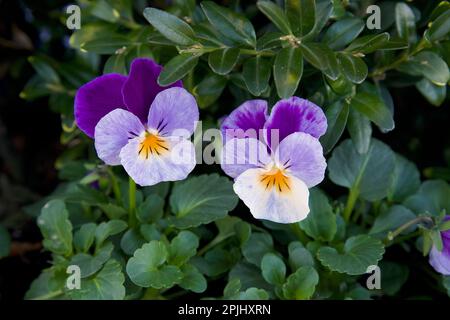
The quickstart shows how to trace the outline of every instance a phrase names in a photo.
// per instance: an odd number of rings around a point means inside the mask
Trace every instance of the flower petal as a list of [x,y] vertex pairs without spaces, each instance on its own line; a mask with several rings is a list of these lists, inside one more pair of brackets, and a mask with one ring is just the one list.
[[316,138],[318,138],[326,132],[327,126],[327,119],[321,108],[307,100],[296,97],[292,97],[288,99],[283,99],[276,103],[271,112],[271,114],[265,125],[268,145],[276,149],[276,140],[272,146],[270,131],[272,130],[278,130],[278,141],[281,142],[286,137],[292,133],[297,132],[302,132],[307,133]]
[[196,163],[194,146],[191,141],[178,137],[168,137],[164,138],[164,144],[167,148],[167,152],[162,153],[140,154],[145,137],[141,136],[129,140],[128,144],[121,150],[120,155],[122,165],[131,178],[138,184],[142,186],[151,186],[163,181],[175,181],[185,179],[194,168]]
[[438,272],[444,275],[449,276],[450,274],[450,247],[446,247],[445,244],[442,252],[439,252],[436,247],[433,246],[433,247],[430,252],[429,257],[429,262],[432,267]]
[[121,89],[126,80],[125,76],[118,74],[107,74],[96,78],[82,86],[78,90],[75,97],[74,110],[74,114],[77,125],[85,134],[92,138],[94,137],[95,127],[101,118],[113,110],[119,108],[126,109],[123,100]]
[[289,173],[300,179],[310,188],[321,182],[324,178],[326,163],[323,153],[322,147],[319,141],[315,138],[308,134],[299,132],[290,135],[281,141],[275,154],[275,158],[278,163],[286,168]]
[[302,220],[306,218],[310,210],[308,205],[309,191],[306,185],[299,179],[292,176],[288,177],[289,181],[289,189],[280,192],[277,188],[271,187],[267,188],[265,184],[261,181],[263,176],[268,171],[261,169],[249,169],[237,177],[233,187],[235,192],[244,203],[249,207],[250,211],[255,218],[268,220],[279,223],[294,223]]
[[196,101],[194,97],[189,92],[182,88],[170,88],[159,93],[155,98],[151,106],[148,116],[148,127],[157,130],[161,135],[170,136],[190,137],[195,129],[196,123],[199,119],[199,113]]
[[140,135],[145,129],[140,120],[133,114],[127,110],[119,109],[115,109],[102,118],[97,124],[95,128],[95,147],[99,158],[109,165],[120,165],[120,159],[119,155],[122,148],[127,144],[129,139]]
[[152,60],[147,58],[138,58],[133,60],[128,78],[124,84],[122,89],[123,97],[125,104],[129,110],[139,117],[144,124],[147,120],[150,106],[158,93],[170,87],[182,87],[182,82],[178,81],[171,85],[166,87],[159,86],[157,82],[158,77],[162,70],[162,67]]
[[252,168],[263,167],[268,164],[271,160],[270,156],[267,152],[267,146],[257,139],[253,138],[238,139],[234,138],[227,141],[222,151],[221,166],[225,173],[231,177],[235,178],[248,169]]
[[[240,138],[247,137],[257,138],[260,130],[264,128],[264,125],[268,117],[268,106],[266,101],[262,100],[249,100],[244,103],[234,110],[222,123],[221,128],[224,141],[228,138],[236,137]],[[254,132],[250,132],[244,133],[249,129]],[[235,131],[236,129],[240,129],[239,131]]]

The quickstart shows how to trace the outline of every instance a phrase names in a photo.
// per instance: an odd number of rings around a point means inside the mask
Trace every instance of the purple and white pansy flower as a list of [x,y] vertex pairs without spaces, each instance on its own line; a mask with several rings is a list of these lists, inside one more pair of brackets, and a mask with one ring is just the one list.
[[[429,262],[432,267],[438,272],[446,276],[450,276],[450,229],[445,231],[441,231],[442,247],[442,251],[439,251],[434,245],[432,248],[429,255]],[[445,217],[444,221],[450,221],[450,215]]]
[[168,87],[158,86],[157,79],[163,68],[150,59],[144,58],[138,58],[132,62],[129,75],[109,74],[98,77],[79,88],[75,98],[75,117],[77,125],[82,131],[95,140],[95,147],[99,158],[109,165],[122,165],[131,178],[138,184],[142,186],[148,186],[164,181],[173,181],[185,179],[195,166],[195,153],[193,144],[189,139],[193,132],[199,117],[199,111],[194,97],[184,89],[179,81]]
[[269,115],[267,102],[263,100],[253,100],[245,102],[231,113],[223,122],[221,128],[225,143],[222,153],[222,161],[221,165],[226,174],[235,179],[234,190],[243,202],[249,207],[250,211],[255,218],[269,220],[279,223],[293,223],[305,219],[309,212],[309,188],[319,184],[324,178],[326,163],[321,145],[318,139],[327,131],[327,120],[321,108],[307,100],[296,97],[292,97],[277,102]]

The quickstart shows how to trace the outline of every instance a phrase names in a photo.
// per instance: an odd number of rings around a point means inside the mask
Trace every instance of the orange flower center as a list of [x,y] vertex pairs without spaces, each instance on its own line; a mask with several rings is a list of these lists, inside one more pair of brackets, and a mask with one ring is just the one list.
[[269,189],[275,188],[276,191],[282,193],[289,192],[291,189],[291,182],[290,178],[286,175],[285,175],[284,171],[278,168],[275,168],[268,172],[261,175],[260,181],[264,186],[266,190],[271,190]]
[[143,157],[147,160],[150,155],[161,155],[169,150],[167,142],[162,138],[159,135],[147,132],[144,139],[140,144],[139,151],[139,156]]

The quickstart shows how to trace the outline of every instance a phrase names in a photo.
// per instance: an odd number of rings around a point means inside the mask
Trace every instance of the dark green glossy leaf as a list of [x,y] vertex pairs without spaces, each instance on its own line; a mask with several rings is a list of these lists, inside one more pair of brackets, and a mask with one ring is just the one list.
[[429,51],[422,51],[408,60],[408,61],[400,65],[398,68],[399,71],[412,75],[422,76],[426,78],[435,84],[439,86],[445,86],[450,79],[450,75],[449,68],[444,60],[440,56],[433,52]]
[[372,127],[369,118],[365,116],[361,113],[353,108],[350,111],[348,120],[347,125],[347,129],[349,133],[355,147],[357,151],[361,154],[366,153],[369,147],[372,134]]
[[286,15],[293,31],[296,36],[302,36],[306,35],[311,32],[315,24],[315,15],[316,9],[314,0],[285,0],[285,7]]
[[437,41],[443,38],[449,34],[450,30],[450,9],[447,9],[435,20],[432,22],[431,26],[426,34],[425,34],[427,38],[431,41]]
[[172,59],[165,65],[163,70],[160,74],[158,78],[158,83],[162,86],[166,86],[171,84],[181,79],[188,73],[197,65],[199,57],[200,56],[196,54],[184,53],[177,56]]
[[395,15],[397,32],[400,38],[410,43],[414,43],[417,37],[416,34],[415,18],[414,13],[410,7],[404,2],[398,2],[395,7]]
[[248,90],[255,96],[259,96],[267,89],[271,71],[271,64],[269,60],[260,56],[256,56],[245,61],[243,68],[243,77]]
[[373,35],[369,35],[361,37],[352,42],[345,50],[349,52],[360,53],[366,54],[371,53],[379,49],[383,49],[388,42],[390,38],[390,34],[386,32],[381,34]]
[[324,36],[323,41],[333,50],[342,48],[348,44],[356,38],[360,34],[364,27],[364,23],[361,19],[357,18],[345,18],[347,19],[340,20],[334,23],[326,32]]
[[337,101],[328,107],[325,112],[327,119],[328,124],[327,131],[320,139],[320,141],[324,149],[324,153],[331,151],[334,146],[338,141],[344,131],[349,113],[349,105],[341,101]]
[[259,0],[257,4],[258,9],[268,18],[272,21],[277,28],[285,34],[289,34],[292,33],[287,17],[281,7],[271,1],[263,0]]
[[368,68],[363,59],[362,58],[347,54],[342,54],[340,52],[337,56],[339,61],[341,71],[347,79],[354,83],[359,84],[363,82],[366,78],[368,74]]
[[330,79],[335,80],[339,77],[339,67],[337,59],[335,54],[327,45],[319,43],[301,43],[300,47],[303,53],[304,58],[312,65],[320,70],[330,78]]
[[225,75],[229,73],[233,68],[238,60],[239,56],[239,48],[225,48],[223,49],[217,50],[209,54],[208,60],[208,64],[214,72],[220,75]]
[[275,58],[273,74],[278,94],[280,98],[287,98],[293,96],[299,84],[303,71],[303,59],[301,50],[298,48],[291,47],[287,47],[280,50]]
[[364,115],[372,121],[381,128],[385,130],[392,130],[394,127],[393,115],[384,102],[381,98],[376,95],[370,93],[364,92],[358,92],[352,99],[350,103],[350,107],[355,109]]
[[426,98],[429,103],[435,106],[440,106],[445,100],[447,91],[447,87],[445,86],[438,86],[433,83],[427,79],[425,78],[420,81],[416,83],[416,87],[421,94]]
[[198,104],[200,108],[206,108],[215,102],[219,98],[223,91],[226,85],[227,81],[225,77],[215,74],[210,74],[212,75],[207,76],[198,84],[194,87],[192,92],[196,98]]

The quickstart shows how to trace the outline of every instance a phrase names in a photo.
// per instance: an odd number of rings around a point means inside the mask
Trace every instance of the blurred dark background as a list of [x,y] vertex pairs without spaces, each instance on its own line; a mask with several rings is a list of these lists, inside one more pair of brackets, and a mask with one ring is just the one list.
[[[60,115],[51,111],[48,106],[49,102],[46,96],[29,103],[18,96],[34,72],[26,57],[40,52],[59,60],[70,59],[72,50],[66,45],[70,32],[60,20],[61,11],[69,1],[0,1],[0,224],[6,226],[12,237],[12,247],[11,256],[0,260],[0,299],[22,299],[32,280],[36,278],[50,257],[41,252],[39,244],[40,236],[32,218],[23,211],[23,207],[50,193],[57,186],[58,178],[54,163],[63,148],[60,143],[61,127]],[[433,168],[439,167],[448,168],[450,161],[450,115],[448,101],[440,107],[434,107],[427,102],[414,87],[390,89],[395,105],[395,115],[396,129],[385,135],[374,129],[374,135],[388,144],[397,152],[415,162],[422,174],[422,178],[433,178]],[[404,287],[410,292],[418,287],[412,288]]]

